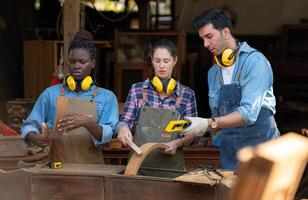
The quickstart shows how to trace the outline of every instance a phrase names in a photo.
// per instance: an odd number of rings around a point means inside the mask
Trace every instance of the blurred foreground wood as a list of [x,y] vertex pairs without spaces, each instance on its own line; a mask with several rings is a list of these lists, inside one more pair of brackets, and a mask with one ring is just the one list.
[[308,159],[308,138],[299,135],[295,133],[287,133],[278,139],[274,140],[258,145],[256,148],[248,147],[241,149],[238,153],[238,158],[241,163],[238,171],[239,179],[235,187],[231,190],[230,197],[231,200],[290,200],[294,199],[295,194]]

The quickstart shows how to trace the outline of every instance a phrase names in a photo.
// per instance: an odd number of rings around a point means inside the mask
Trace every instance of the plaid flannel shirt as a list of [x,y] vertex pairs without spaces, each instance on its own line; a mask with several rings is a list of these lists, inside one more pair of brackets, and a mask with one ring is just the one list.
[[[172,93],[172,94],[164,98],[160,98],[159,94],[154,88],[148,79],[143,82],[140,82],[132,85],[126,100],[124,112],[121,116],[118,124],[116,130],[122,125],[126,125],[131,129],[129,130],[134,130],[135,126],[136,126],[139,119],[140,110],[144,104],[144,106],[148,106],[153,108],[168,109],[173,109],[175,108],[178,114],[178,119],[181,119],[185,116],[190,116],[197,117],[197,107],[195,95],[194,91],[188,87],[184,86],[177,82],[177,87]],[[146,96],[146,102],[143,101],[143,96],[145,90]],[[179,103],[176,108],[176,102],[179,96]]]

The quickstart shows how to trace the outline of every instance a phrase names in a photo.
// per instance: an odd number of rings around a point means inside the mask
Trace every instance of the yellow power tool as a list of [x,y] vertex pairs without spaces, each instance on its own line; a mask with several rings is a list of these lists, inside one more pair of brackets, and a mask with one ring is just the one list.
[[185,120],[173,120],[169,122],[163,130],[165,132],[171,133],[173,132],[177,132],[181,131],[187,127],[191,124],[189,121]]

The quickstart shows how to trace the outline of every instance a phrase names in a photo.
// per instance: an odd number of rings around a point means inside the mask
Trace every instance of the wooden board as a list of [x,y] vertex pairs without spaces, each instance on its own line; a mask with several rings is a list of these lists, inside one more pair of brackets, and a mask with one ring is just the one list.
[[139,176],[126,176],[118,173],[124,169],[123,166],[101,165],[67,164],[64,164],[62,169],[50,169],[46,167],[39,169],[21,169],[8,172],[0,171],[0,194],[1,200],[8,195],[9,198],[4,198],[4,200],[16,200],[14,199],[36,200],[49,199],[66,200],[70,199],[79,200],[89,199],[94,200],[113,200],[117,199],[134,200],[138,199],[147,200],[182,200],[186,199],[201,200],[222,200],[225,195],[228,191],[228,187],[223,184],[217,184],[212,186],[205,184],[199,184],[176,182],[170,178]]
[[106,181],[109,185],[104,186],[110,190],[106,194],[105,199],[109,199],[116,200],[114,199],[137,200],[191,200],[220,200],[224,199],[229,189],[222,184],[214,185],[215,186],[197,184],[178,182],[176,182],[169,178],[138,176],[113,175],[105,177]]
[[22,200],[20,199],[27,200],[31,200],[30,195],[31,195],[30,191],[31,187],[31,175],[29,170],[23,169],[14,170],[9,172],[5,171],[4,171],[0,169],[0,194],[1,200]]
[[129,147],[130,146],[135,153],[140,156],[143,152],[137,145],[133,142],[128,141],[127,143]]
[[104,182],[104,177],[88,176],[71,175],[67,176],[68,175],[61,175],[52,174],[48,175],[32,175],[31,200],[89,200],[87,199],[94,200],[104,200],[104,196],[106,188]]
[[119,173],[124,171],[125,167],[126,166],[116,165],[112,165],[84,164],[80,164],[62,163],[62,168],[56,169],[52,169],[48,167],[47,166],[39,169],[35,169],[33,170],[33,174],[58,175],[70,175],[89,176],[102,176],[108,174],[114,174]]
[[[225,177],[222,180],[218,175],[213,172],[209,172],[210,176],[214,178],[212,179],[211,179],[206,175],[203,173],[204,172],[199,170],[197,171],[190,172],[188,173],[183,175],[176,178],[175,177],[175,181],[185,182],[190,183],[194,183],[203,184],[214,185],[223,182],[227,183],[226,182],[234,179],[237,176],[234,176],[234,172],[232,171],[217,170]],[[214,179],[216,180],[213,180]]]
[[29,98],[37,98],[43,91],[46,87],[50,85],[51,79],[52,74],[54,71],[55,66],[57,66],[57,41],[24,41],[23,49],[24,57],[23,55],[24,61],[23,69],[24,79],[24,97]]
[[238,158],[241,163],[238,172],[239,176],[239,180],[231,192],[231,200],[237,200],[256,199],[260,200],[275,199],[293,200],[293,199],[301,177],[308,160],[308,140],[307,138],[294,133],[287,133],[278,139],[269,141],[265,143],[256,146],[256,148],[248,147],[241,149],[238,153]]
[[76,164],[62,163],[62,168],[58,169],[51,169],[48,167],[44,167],[39,169],[33,169],[32,174],[32,200],[51,199],[67,199],[82,200],[86,199],[97,200],[101,200],[105,199],[105,193],[109,189],[105,187],[105,176],[111,174],[115,174],[123,172],[125,167],[123,166],[110,165],[90,164]]
[[4,136],[0,135],[0,157],[14,157],[23,156],[27,155],[27,146],[23,140],[20,136]]
[[139,155],[135,152],[134,152],[127,165],[124,174],[133,176],[137,175],[139,169],[142,163],[149,153],[156,149],[163,149],[167,148],[167,145],[158,143],[145,143],[147,144],[143,144],[140,148],[143,153],[140,155]]

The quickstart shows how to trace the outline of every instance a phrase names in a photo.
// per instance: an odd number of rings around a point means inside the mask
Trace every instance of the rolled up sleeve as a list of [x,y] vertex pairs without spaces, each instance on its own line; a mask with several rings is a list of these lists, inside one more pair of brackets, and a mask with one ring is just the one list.
[[241,81],[242,91],[242,97],[240,105],[237,109],[239,111],[245,122],[245,125],[249,125],[254,124],[258,116],[264,102],[264,99],[268,91],[271,89],[273,81],[273,76],[271,67],[267,59],[260,53],[255,53],[247,62],[247,66],[245,69],[244,74],[243,81]]
[[[44,91],[40,96],[36,102],[30,114],[27,118],[23,124],[23,125],[21,128],[21,138],[23,138],[25,140],[29,132],[35,132],[36,134],[40,134],[40,127],[43,122],[45,122],[46,118],[48,118],[47,113],[49,113],[48,108],[49,110],[48,104],[49,106],[49,96],[48,92]],[[52,121],[53,122],[48,122],[50,123],[54,122]]]
[[102,136],[101,140],[97,140],[96,138],[92,136],[92,139],[95,145],[97,146],[105,144],[111,141],[114,131],[115,127],[118,122],[118,106],[117,99],[113,93],[109,91],[108,95],[106,94],[102,94],[96,98],[99,98],[106,99],[106,101],[102,102],[103,106],[101,113],[99,115],[98,123],[102,128]]

